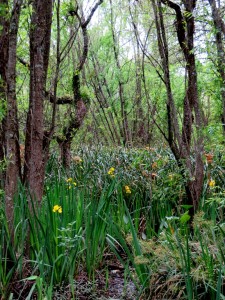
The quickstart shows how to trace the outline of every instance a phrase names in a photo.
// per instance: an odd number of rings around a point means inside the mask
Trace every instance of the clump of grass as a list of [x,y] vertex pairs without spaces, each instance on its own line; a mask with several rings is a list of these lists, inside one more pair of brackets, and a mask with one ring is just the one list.
[[[195,234],[191,236],[187,224],[180,224],[180,217],[169,218],[163,221],[163,226],[159,235],[151,239],[142,240],[137,238],[131,229],[132,234],[123,238],[131,248],[123,247],[133,259],[132,261],[135,271],[139,277],[138,267],[142,265],[149,268],[148,276],[148,289],[145,284],[145,294],[148,299],[156,298],[177,299],[220,299],[224,293],[224,289],[223,285],[225,273],[222,267],[224,264],[224,254],[222,250],[224,243],[224,230],[219,230],[220,226],[213,226],[212,221],[205,219],[203,211],[196,214],[193,224]],[[120,241],[123,246],[122,237]],[[132,248],[132,255],[129,253]]]

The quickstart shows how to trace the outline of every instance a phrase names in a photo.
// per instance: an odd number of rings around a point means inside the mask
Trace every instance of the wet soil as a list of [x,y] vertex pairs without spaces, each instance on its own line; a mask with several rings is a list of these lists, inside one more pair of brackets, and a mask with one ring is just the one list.
[[[87,274],[83,269],[79,270],[78,274],[74,279],[73,283],[67,284],[63,284],[59,286],[55,286],[54,289],[52,299],[55,300],[71,300],[69,299],[83,300],[133,300],[137,299],[137,291],[133,282],[129,278],[125,278],[124,273],[124,268],[115,260],[108,262],[104,261],[104,268],[96,271],[93,279],[88,278]],[[15,280],[11,286],[11,292],[13,296],[12,300],[26,300],[35,282],[33,281],[27,281]],[[35,291],[32,296],[28,299],[36,300],[38,297]],[[42,297],[46,300],[50,300],[48,298]]]
[[99,273],[97,278],[94,283],[87,280],[87,278],[78,278],[75,282],[76,292],[76,296],[78,300],[90,300],[92,299],[105,300],[109,299],[114,300],[121,300],[119,299],[128,300],[137,299],[137,292],[135,287],[132,281],[128,280],[124,281],[124,275],[122,271],[118,270],[110,270],[107,278]]

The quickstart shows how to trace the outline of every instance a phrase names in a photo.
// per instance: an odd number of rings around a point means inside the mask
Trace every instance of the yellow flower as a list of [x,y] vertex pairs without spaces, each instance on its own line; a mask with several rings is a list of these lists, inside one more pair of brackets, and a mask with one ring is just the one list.
[[115,173],[115,168],[113,167],[111,167],[108,172],[108,175],[112,176],[110,177],[115,177],[114,171]]
[[65,181],[68,183],[67,188],[70,189],[73,187],[71,186],[75,186],[78,184],[74,181],[73,180],[72,178],[69,178]]
[[211,179],[208,184],[210,188],[211,187],[214,187],[215,185],[215,180],[213,180]]
[[115,172],[115,168],[113,167],[111,167],[108,172],[108,174],[114,173]]
[[124,188],[125,190],[126,195],[127,194],[131,194],[131,192],[130,187],[126,185]]
[[62,207],[58,205],[54,205],[53,209],[53,213],[54,212],[62,213]]
[[53,212],[57,212],[59,208],[59,205],[55,205],[53,208]]
[[74,180],[71,178],[69,178],[65,181],[68,183],[72,182]]

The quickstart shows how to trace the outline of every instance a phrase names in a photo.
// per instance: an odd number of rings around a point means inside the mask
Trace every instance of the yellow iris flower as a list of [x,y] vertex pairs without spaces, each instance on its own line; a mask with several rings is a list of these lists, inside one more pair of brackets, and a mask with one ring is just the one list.
[[69,178],[65,181],[68,183],[74,182],[73,181],[73,179],[71,178]]
[[215,187],[215,180],[213,180],[211,179],[208,184],[210,188],[211,187]]
[[54,205],[53,209],[53,213],[54,212],[62,213],[62,207],[58,205]]
[[125,190],[126,195],[127,194],[131,194],[131,192],[130,187],[126,185],[124,188]]
[[110,177],[115,177],[114,171],[115,173],[115,168],[113,167],[111,167],[108,172],[108,175],[112,176]]
[[68,189],[71,189],[73,185],[74,186],[77,186],[77,184],[74,180],[73,182],[73,178],[69,178],[65,181],[68,183]]

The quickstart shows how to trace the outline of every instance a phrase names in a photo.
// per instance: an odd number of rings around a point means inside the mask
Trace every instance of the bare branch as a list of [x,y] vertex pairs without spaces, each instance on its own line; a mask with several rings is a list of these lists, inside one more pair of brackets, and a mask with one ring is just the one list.
[[30,63],[26,61],[22,58],[18,56],[17,55],[17,60],[23,65],[29,69],[30,67]]
[[177,4],[169,0],[162,0],[162,3],[166,5],[174,10],[176,14],[176,19],[177,35],[180,46],[184,53],[185,57],[187,57],[189,52],[187,46],[187,44],[185,32],[185,20],[181,10],[181,7]]
[[93,16],[93,15],[97,9],[99,5],[100,5],[102,4],[104,0],[99,0],[92,9],[88,17],[87,16],[87,20],[82,24],[82,27],[87,27],[87,26],[91,20]]

